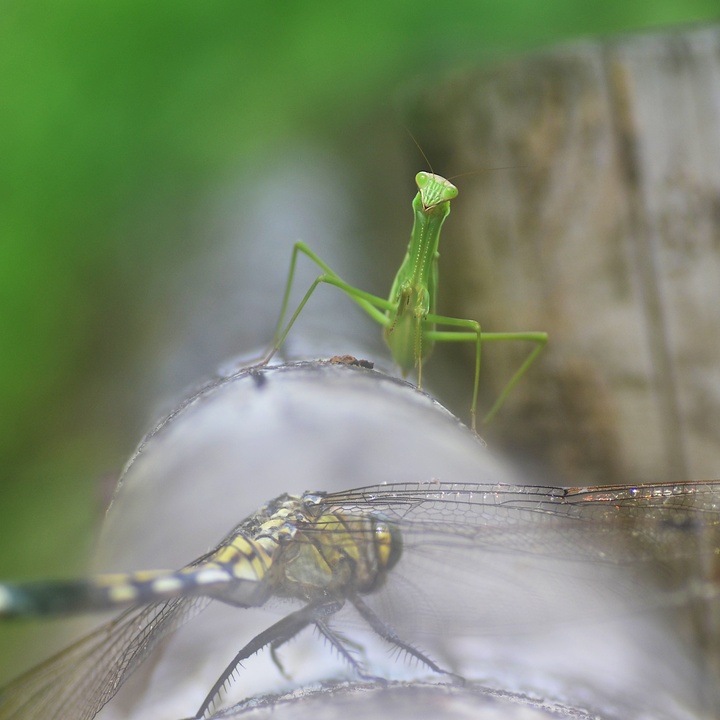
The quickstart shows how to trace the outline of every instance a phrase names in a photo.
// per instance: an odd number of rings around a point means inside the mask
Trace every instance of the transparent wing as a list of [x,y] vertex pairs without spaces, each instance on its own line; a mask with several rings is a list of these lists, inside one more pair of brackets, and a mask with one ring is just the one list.
[[63,651],[15,680],[0,690],[0,720],[28,719],[59,720],[90,720],[113,697],[128,678],[168,634],[179,627],[207,606],[211,599],[198,597],[184,597],[165,602],[131,608]]
[[[646,607],[668,607],[688,602],[689,595],[706,600],[717,598],[718,552],[720,545],[720,482],[704,482],[567,489],[550,487],[433,483],[378,485],[324,496],[320,503],[349,514],[374,512],[399,525],[404,547],[397,569],[388,574],[387,585],[402,599],[393,602],[383,590],[367,601],[388,608],[388,620],[404,632],[448,633],[453,626],[462,634],[496,632],[505,626],[564,620],[569,616],[626,614]],[[412,614],[402,609],[413,606]]]
[[[699,542],[716,540],[720,524],[720,481],[578,488],[446,483],[439,482],[379,485],[326,495],[321,500],[323,505],[348,511],[379,513],[398,524],[410,545],[472,546],[478,548],[534,554],[550,554],[574,559],[585,558],[601,562],[635,563],[660,557],[686,559],[696,556]],[[616,555],[608,551],[614,548],[621,550]]]
[[[355,543],[373,543],[366,519],[368,513],[385,518],[401,530],[403,549],[399,564],[387,577],[388,588],[368,595],[379,616],[401,631],[406,639],[415,642],[414,632],[470,634],[527,618],[528,609],[544,618],[557,619],[577,610],[578,594],[591,605],[607,586],[621,598],[620,609],[627,612],[627,597],[649,597],[638,593],[638,579],[659,570],[668,587],[677,587],[691,578],[710,584],[716,583],[720,524],[720,481],[569,489],[547,487],[432,483],[378,485],[325,495],[306,495],[308,504],[319,504],[323,512],[341,511],[345,521],[343,534],[350,533]],[[0,691],[0,720],[27,718],[90,720],[111,699],[123,683],[168,634],[206,606],[210,599],[187,595],[168,601],[131,609]],[[300,536],[332,532],[326,527],[309,525]],[[288,597],[279,586],[277,595]]]

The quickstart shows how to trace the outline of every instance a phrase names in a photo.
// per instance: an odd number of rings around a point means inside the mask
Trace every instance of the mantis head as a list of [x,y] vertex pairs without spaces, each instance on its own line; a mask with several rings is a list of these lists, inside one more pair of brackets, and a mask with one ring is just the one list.
[[457,197],[458,191],[454,185],[444,178],[433,173],[419,172],[416,176],[415,180],[419,191],[424,211],[429,211],[439,205],[450,201]]

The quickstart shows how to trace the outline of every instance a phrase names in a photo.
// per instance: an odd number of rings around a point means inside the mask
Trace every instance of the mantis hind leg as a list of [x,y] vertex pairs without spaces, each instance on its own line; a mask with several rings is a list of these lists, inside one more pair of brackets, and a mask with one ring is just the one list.
[[536,345],[504,387],[489,411],[483,418],[483,423],[487,424],[491,422],[519,381],[540,353],[547,342],[549,336],[544,332],[483,333],[479,324],[472,320],[433,315],[429,315],[427,321],[442,325],[466,328],[468,330],[452,331],[435,330],[424,333],[426,338],[438,342],[474,342],[476,347],[475,353],[476,357],[475,362],[473,397],[471,408],[471,427],[476,432],[476,422],[482,343],[491,341],[510,340],[532,342]]
[[432,314],[427,317],[427,322],[456,327],[467,328],[467,330],[453,331],[432,330],[426,331],[423,335],[425,339],[437,342],[475,342],[475,364],[473,390],[471,408],[471,429],[476,433],[476,422],[482,347],[483,334],[479,323],[473,320],[447,317]]
[[[334,286],[341,290],[373,319],[381,325],[386,326],[388,322],[385,312],[393,307],[389,301],[358,289],[346,282],[303,242],[297,242],[294,246],[280,312],[270,348],[259,364],[264,365],[268,363],[281,347],[295,322],[317,287],[322,284],[326,284]],[[315,279],[304,295],[296,309],[285,325],[285,319],[287,312],[299,253],[303,254],[321,268],[324,272]]]
[[422,318],[418,317],[416,320],[415,343],[414,353],[416,362],[415,362],[417,370],[417,385],[418,389],[422,389],[422,377],[423,355],[423,350],[422,343],[425,338],[422,332]]
[[527,333],[501,333],[483,334],[482,341],[505,340],[521,340],[535,343],[535,346],[518,369],[508,381],[490,410],[483,419],[484,423],[490,423],[516,385],[538,356],[548,341],[548,335],[544,332],[529,332]]

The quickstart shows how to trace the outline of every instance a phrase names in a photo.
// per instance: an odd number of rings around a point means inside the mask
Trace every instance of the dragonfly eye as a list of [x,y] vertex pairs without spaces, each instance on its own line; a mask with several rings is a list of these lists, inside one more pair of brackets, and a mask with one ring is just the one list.
[[383,519],[379,519],[375,521],[374,528],[375,544],[377,553],[378,564],[383,571],[389,571],[396,565],[402,554],[402,536],[398,526]]

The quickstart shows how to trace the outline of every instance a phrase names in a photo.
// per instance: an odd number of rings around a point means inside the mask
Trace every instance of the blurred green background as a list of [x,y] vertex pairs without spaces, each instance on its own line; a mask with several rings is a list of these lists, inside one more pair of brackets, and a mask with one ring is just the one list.
[[[212,3],[66,0],[62,3],[4,1],[0,32],[0,578],[34,577],[80,573],[114,479],[151,418],[146,400],[156,392],[143,369],[169,333],[167,310],[174,300],[163,279],[208,250],[213,236],[196,211],[218,195],[242,196],[255,174],[306,147],[309,153],[330,154],[349,136],[370,147],[374,142],[371,119],[388,108],[398,110],[397,135],[405,135],[402,105],[408,88],[439,71],[475,65],[561,40],[716,19],[716,0],[645,0],[636,2],[557,0],[461,0],[434,6],[405,1],[344,3],[301,0],[273,3],[216,2]],[[0,678],[13,660],[0,634]],[[255,240],[238,232],[238,244]],[[288,233],[286,253],[298,235]],[[283,212],[283,196],[274,205]],[[285,268],[287,253],[277,262]]]

